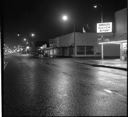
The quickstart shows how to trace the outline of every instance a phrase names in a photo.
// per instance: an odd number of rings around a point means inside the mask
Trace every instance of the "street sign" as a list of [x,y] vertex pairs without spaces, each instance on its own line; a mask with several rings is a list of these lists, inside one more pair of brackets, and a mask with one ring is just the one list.
[[97,23],[97,33],[103,33],[112,32],[112,22],[107,22],[103,23]]

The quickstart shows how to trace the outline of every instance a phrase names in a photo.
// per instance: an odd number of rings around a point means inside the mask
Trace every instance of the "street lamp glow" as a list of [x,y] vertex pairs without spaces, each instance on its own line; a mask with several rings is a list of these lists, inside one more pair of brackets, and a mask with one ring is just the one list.
[[34,37],[36,35],[33,33],[31,33],[31,37]]
[[99,6],[95,5],[92,7],[96,8]]
[[28,39],[24,38],[24,42],[25,41]]
[[28,45],[26,48],[27,50],[31,48],[29,47]]
[[41,46],[40,49],[43,49],[43,46]]
[[17,34],[18,38],[20,35],[21,34]]
[[68,20],[68,16],[67,15],[63,15],[62,18],[63,21],[67,21]]

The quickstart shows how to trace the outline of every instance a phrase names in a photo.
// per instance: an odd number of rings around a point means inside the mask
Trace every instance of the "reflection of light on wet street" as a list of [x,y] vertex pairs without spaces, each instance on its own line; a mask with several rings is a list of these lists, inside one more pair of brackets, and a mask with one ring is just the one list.
[[68,83],[67,79],[65,75],[61,75],[57,82],[56,81],[57,91],[58,89],[57,94],[58,99],[59,98],[64,98],[62,97],[67,96],[68,84]]
[[[122,98],[120,93],[122,93],[121,90],[122,88],[124,93],[125,92],[126,94],[125,90],[126,92],[126,84],[125,86],[123,80],[126,79],[126,78],[125,74],[124,76],[116,75],[118,74],[113,74],[109,72],[105,72],[100,70],[98,72],[98,70],[93,72],[94,77],[94,81],[96,85],[92,88],[95,88],[92,90],[91,103],[89,104],[93,105],[92,108],[92,116],[94,112],[95,114],[100,116],[100,115],[104,116],[108,115],[107,116],[111,115],[112,116],[116,114],[116,115],[121,114],[124,110],[122,109],[126,108],[126,105],[124,105],[120,102],[122,101],[126,102],[126,98]],[[120,111],[116,112],[116,109],[117,111],[119,107],[118,106],[122,107],[121,109],[120,107]],[[119,90],[119,93],[115,93],[114,90],[118,92]],[[120,82],[119,79],[122,79]],[[111,111],[112,109],[113,111],[113,112]],[[117,106],[115,105],[119,105]],[[123,76],[123,79],[122,78]]]
[[69,108],[68,105],[69,107],[70,102],[69,101],[69,97],[70,83],[68,77],[62,73],[58,75],[57,80],[54,85],[54,86],[56,89],[55,90],[55,94],[58,101],[59,99],[59,105],[57,109],[57,112],[58,110],[61,114],[62,115],[66,115],[66,113]]
[[56,73],[56,78],[53,83],[55,97],[57,101],[57,105],[58,105],[56,109],[56,111],[58,114],[56,115],[61,116],[72,115],[72,112],[74,112],[74,108],[73,104],[74,105],[76,100],[74,100],[74,97],[72,95],[73,91],[72,93],[73,89],[73,82],[72,77],[69,73],[68,75],[68,71],[70,71],[73,69],[71,68],[67,65],[65,64],[67,63],[63,64],[62,62],[58,61],[58,64],[56,64],[60,66],[58,70],[59,70],[57,74]]
[[[120,73],[116,72],[112,73],[110,69],[104,69],[85,66],[75,63],[75,64],[71,61],[51,59],[25,59],[25,57],[22,59],[18,59],[14,60],[12,67],[15,68],[14,73],[14,80],[15,78],[14,84],[16,83],[18,88],[17,92],[19,97],[22,102],[14,101],[14,102],[19,102],[19,114],[22,110],[21,106],[25,107],[24,110],[29,109],[25,112],[28,114],[34,113],[38,115],[65,116],[78,116],[76,115],[84,116],[88,115],[89,116],[101,116],[108,115],[106,116],[121,115],[126,115],[126,110],[125,112],[126,106],[126,99],[117,94],[123,95],[119,92],[125,92],[126,85],[125,84],[126,78],[123,72],[122,78]],[[12,64],[9,64],[8,68],[11,68],[10,65]],[[15,75],[16,72],[19,75]]]
[[36,64],[33,60],[25,59],[24,59],[20,62],[24,63],[27,67],[30,67],[28,69],[34,68]]
[[23,60],[25,67],[25,69],[23,75],[25,76],[23,78],[25,85],[26,83],[27,89],[28,94],[32,96],[34,93],[35,88],[36,84],[36,83],[35,79],[36,81],[35,77],[36,78],[35,74],[36,68],[36,63],[35,62],[30,60],[31,61],[25,60]]

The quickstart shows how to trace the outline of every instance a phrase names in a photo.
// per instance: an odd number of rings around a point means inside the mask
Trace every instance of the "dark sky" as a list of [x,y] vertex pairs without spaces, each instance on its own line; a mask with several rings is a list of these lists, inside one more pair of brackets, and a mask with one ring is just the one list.
[[[4,0],[3,6],[4,10],[3,16],[4,20],[3,30],[4,32],[4,41],[7,42],[12,43],[21,41],[23,37],[29,37],[30,32],[34,32],[37,36],[33,39],[35,40],[39,40],[48,41],[49,38],[54,38],[54,37],[69,33],[73,31],[73,24],[75,21],[76,27],[76,31],[82,32],[82,27],[84,26],[87,31],[90,32],[96,32],[96,23],[101,21],[100,20],[100,10],[102,9],[94,9],[93,6],[95,4],[102,4],[103,6],[104,21],[112,21],[114,24],[114,12],[123,8],[127,8],[127,0]],[[62,22],[61,19],[61,15],[65,13],[69,15],[69,21],[67,22]],[[17,33],[21,33],[22,35],[19,40],[17,37]],[[88,28],[87,26],[88,23]]]

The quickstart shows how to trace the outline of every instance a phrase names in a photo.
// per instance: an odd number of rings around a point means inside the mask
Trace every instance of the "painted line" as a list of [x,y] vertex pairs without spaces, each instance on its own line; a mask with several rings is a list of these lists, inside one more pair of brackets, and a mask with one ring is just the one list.
[[8,62],[4,62],[4,71],[7,66]]
[[108,93],[112,93],[112,91],[107,89],[104,89],[104,91]]
[[128,98],[127,97],[120,94],[116,92],[113,92],[116,94],[124,98]]
[[116,94],[124,98],[128,98],[127,97],[120,94],[114,91],[108,90],[109,89],[104,89],[105,92],[112,94],[112,93],[115,94]]

